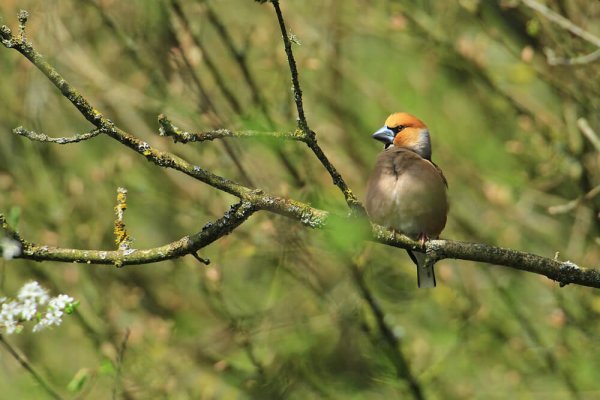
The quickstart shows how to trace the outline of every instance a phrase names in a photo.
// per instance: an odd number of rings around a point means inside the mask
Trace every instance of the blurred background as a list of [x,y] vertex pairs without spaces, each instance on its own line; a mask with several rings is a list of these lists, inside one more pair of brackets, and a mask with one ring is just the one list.
[[[0,296],[12,296],[25,281],[37,280],[56,294],[65,292],[82,302],[77,313],[53,330],[6,337],[59,393],[67,398],[183,399],[306,398],[559,399],[600,397],[600,297],[597,290],[571,285],[564,288],[542,276],[457,259],[437,263],[438,288],[418,291],[414,267],[404,250],[368,243],[342,248],[330,245],[328,234],[262,211],[228,236],[199,252],[212,262],[206,267],[192,257],[156,264],[123,268],[23,261],[0,261]],[[565,60],[597,52],[598,48],[557,26],[519,1],[283,1],[282,7],[294,44],[309,126],[316,131],[320,145],[360,199],[380,145],[369,137],[392,112],[404,110],[426,121],[433,136],[433,158],[448,177],[452,206],[444,238],[493,244],[571,261],[587,267],[600,267],[600,148],[592,142],[600,133],[600,60],[564,66]],[[343,197],[314,156],[302,143],[279,143],[263,139],[229,140],[183,145],[158,136],[157,114],[164,113],[180,128],[195,131],[221,127],[239,130],[291,131],[296,127],[290,77],[273,6],[248,0],[66,1],[2,0],[0,18],[16,32],[18,8],[30,11],[27,38],[91,103],[123,129],[222,176],[340,214],[348,212]],[[0,56],[0,211],[8,215],[27,240],[56,246],[95,249],[114,249],[112,229],[117,187],[129,190],[126,223],[137,249],[158,246],[195,232],[221,215],[237,199],[174,171],[160,169],[106,136],[68,146],[34,143],[11,133],[18,125],[53,136],[70,136],[93,128],[45,77],[21,55],[2,46]],[[0,390],[3,398],[44,398],[48,395],[3,347],[0,351]],[[600,3],[593,0],[549,0],[544,3],[585,30],[600,36]]]

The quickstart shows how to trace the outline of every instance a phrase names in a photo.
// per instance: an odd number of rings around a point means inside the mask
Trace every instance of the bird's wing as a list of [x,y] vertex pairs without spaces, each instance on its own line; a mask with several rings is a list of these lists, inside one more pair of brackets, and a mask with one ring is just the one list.
[[447,189],[448,187],[448,182],[440,167],[432,161],[430,161],[433,166],[434,166],[441,177],[446,187]]

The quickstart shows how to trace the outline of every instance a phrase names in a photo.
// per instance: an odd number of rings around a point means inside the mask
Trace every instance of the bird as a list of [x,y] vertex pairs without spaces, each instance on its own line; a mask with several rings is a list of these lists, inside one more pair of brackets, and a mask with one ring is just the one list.
[[[395,112],[387,118],[383,127],[372,134],[372,138],[384,143],[384,149],[378,156],[373,170],[367,184],[365,207],[370,221],[406,235],[414,240],[418,240],[424,248],[426,240],[438,238],[446,224],[449,207],[447,191],[448,183],[441,169],[431,160],[432,150],[430,134],[426,125],[419,118],[404,112]],[[417,267],[418,288],[432,288],[436,286],[435,272],[432,265],[425,266],[425,253],[416,251],[406,250]]]

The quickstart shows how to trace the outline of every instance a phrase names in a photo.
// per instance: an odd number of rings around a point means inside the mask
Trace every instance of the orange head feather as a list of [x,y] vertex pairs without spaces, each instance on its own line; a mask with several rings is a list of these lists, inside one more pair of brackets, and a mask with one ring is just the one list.
[[402,112],[398,112],[391,115],[387,118],[383,127],[372,136],[376,139],[386,143],[386,147],[393,144],[394,147],[398,147],[407,148],[418,153],[422,158],[431,159],[431,145],[429,133],[427,127],[421,120],[410,114]]

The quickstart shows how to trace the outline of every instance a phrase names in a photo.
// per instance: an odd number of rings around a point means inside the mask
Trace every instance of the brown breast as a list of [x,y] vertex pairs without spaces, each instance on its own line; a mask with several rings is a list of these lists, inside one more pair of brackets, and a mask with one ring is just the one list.
[[433,238],[438,237],[445,226],[448,209],[447,188],[446,182],[441,170],[431,162],[422,158],[411,150],[395,147],[390,147],[379,155],[374,169],[367,186],[366,207],[369,215],[373,222],[392,228],[414,237],[424,233]]

